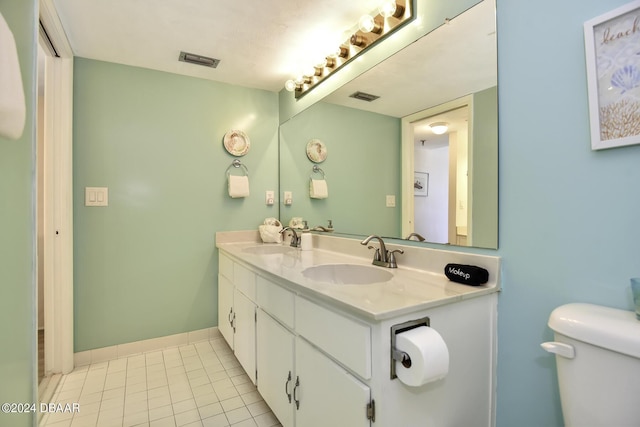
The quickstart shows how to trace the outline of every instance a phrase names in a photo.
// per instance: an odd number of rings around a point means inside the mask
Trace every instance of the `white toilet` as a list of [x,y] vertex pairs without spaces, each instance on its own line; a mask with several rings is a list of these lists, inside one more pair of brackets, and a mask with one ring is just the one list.
[[548,324],[555,333],[555,341],[541,344],[544,349],[556,355],[558,378],[565,427],[640,427],[640,321],[636,319],[634,312],[588,304],[574,303],[558,307],[551,313]]

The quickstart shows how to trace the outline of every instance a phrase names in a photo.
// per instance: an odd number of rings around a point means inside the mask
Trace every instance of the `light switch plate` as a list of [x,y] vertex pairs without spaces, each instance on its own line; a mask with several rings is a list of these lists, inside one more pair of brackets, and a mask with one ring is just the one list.
[[85,206],[89,206],[100,207],[108,206],[108,187],[85,187]]

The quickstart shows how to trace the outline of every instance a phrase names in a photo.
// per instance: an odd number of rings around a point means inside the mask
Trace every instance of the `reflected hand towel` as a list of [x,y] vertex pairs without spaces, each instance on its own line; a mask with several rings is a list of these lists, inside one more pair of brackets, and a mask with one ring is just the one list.
[[327,185],[326,180],[322,179],[318,180],[314,179],[311,179],[310,186],[310,197],[317,199],[323,199],[328,197],[328,189]]

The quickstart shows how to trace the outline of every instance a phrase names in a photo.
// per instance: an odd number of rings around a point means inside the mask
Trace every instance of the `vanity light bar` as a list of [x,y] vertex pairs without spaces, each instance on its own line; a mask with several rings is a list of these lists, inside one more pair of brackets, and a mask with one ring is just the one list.
[[414,14],[416,0],[395,0],[396,6],[392,13],[388,14],[383,11],[379,14],[377,10],[371,13],[369,17],[373,25],[366,26],[356,25],[352,34],[337,50],[336,54],[326,57],[326,64],[315,66],[313,75],[300,76],[295,80],[286,81],[285,88],[290,91],[294,91],[296,99],[300,98],[336,71],[351,61],[367,49],[376,44],[414,19]]

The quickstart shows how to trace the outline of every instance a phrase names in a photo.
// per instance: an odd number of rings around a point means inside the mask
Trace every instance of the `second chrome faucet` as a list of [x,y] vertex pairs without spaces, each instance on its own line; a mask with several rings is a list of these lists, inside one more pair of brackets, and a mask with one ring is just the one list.
[[372,264],[375,265],[390,268],[397,268],[397,263],[395,255],[397,253],[403,254],[405,252],[401,249],[397,249],[391,251],[387,250],[386,246],[383,240],[380,236],[374,235],[370,235],[361,242],[362,245],[366,245],[373,239],[378,240],[379,244],[379,249],[372,246],[367,247],[370,249],[375,249],[374,258]]

